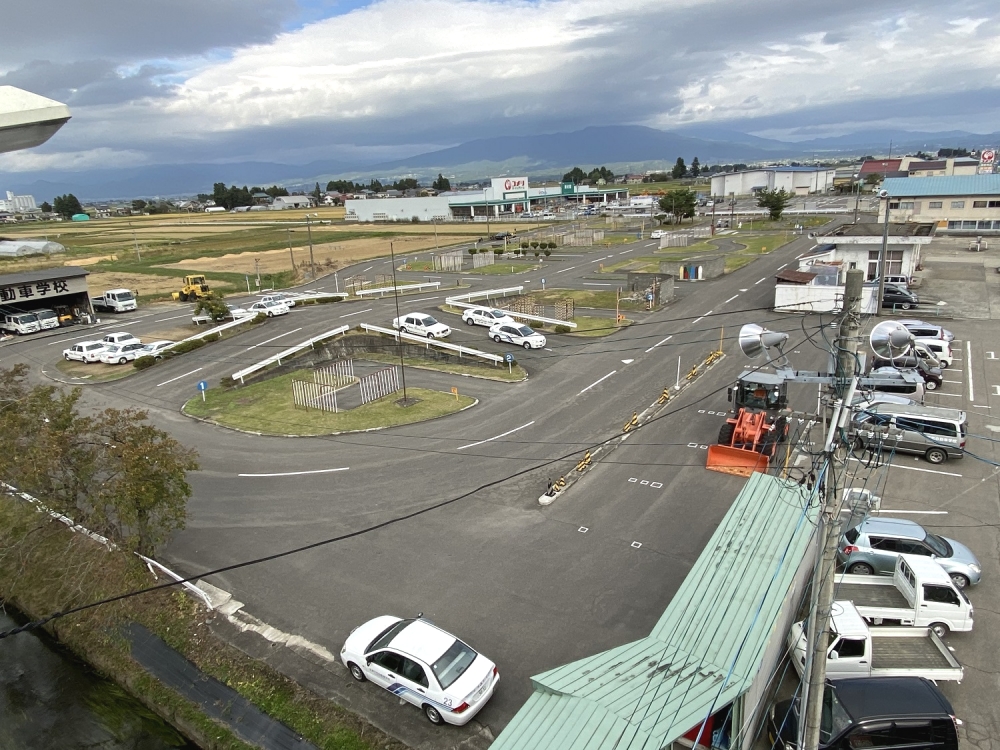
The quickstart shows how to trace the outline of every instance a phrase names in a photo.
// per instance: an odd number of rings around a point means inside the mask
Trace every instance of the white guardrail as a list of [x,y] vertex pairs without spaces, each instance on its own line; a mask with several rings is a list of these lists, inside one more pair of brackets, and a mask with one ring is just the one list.
[[[480,291],[446,298],[445,303],[450,306],[464,308],[482,307],[482,304],[472,304],[471,300],[477,298],[485,298],[488,303],[491,296],[495,297],[499,296],[504,297],[509,293],[516,293],[520,294],[523,290],[523,286]],[[503,311],[511,317],[528,321],[540,321],[548,324],[565,326],[575,329],[578,325],[574,322],[520,313],[509,310]]]
[[283,358],[287,358],[297,353],[321,340],[344,333],[350,329],[350,325],[344,325],[309,339],[299,344],[282,351],[262,361],[241,370],[232,375],[232,380],[239,380],[242,384],[244,377],[258,371],[271,364],[276,363],[280,364]]
[[458,352],[460,358],[463,354],[491,361],[495,364],[504,362],[504,358],[498,355],[458,345],[446,343],[436,339],[431,339],[378,326],[361,323],[359,327],[368,332],[375,332],[390,335],[397,339],[401,338],[405,340],[424,344],[428,349],[432,346],[451,351]]
[[234,320],[211,328],[203,332],[184,339],[169,346],[163,349],[169,349],[181,343],[200,339],[210,335],[216,333],[232,328],[238,325],[246,323],[253,319],[254,316],[243,316]]
[[403,292],[411,290],[418,291],[426,288],[430,288],[437,290],[440,286],[441,282],[425,282],[421,283],[359,290],[354,293],[358,297],[363,297],[378,293],[380,297],[386,293]]

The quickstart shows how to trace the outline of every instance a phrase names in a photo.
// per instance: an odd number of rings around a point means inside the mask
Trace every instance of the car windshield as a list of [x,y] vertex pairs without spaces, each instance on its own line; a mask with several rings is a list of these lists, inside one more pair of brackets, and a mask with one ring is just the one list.
[[443,655],[430,666],[442,687],[447,688],[464,673],[476,658],[477,653],[465,644],[456,639],[455,641]]
[[947,558],[952,556],[953,552],[946,540],[939,536],[928,532],[924,540],[927,545],[932,549],[937,556]]
[[506,313],[501,310],[494,309],[490,311],[493,317],[499,319],[506,317]]
[[820,729],[820,740],[824,745],[837,737],[852,723],[852,719],[843,707],[838,698],[834,689],[829,686],[825,687]]
[[438,324],[437,320],[430,316],[426,316],[423,320],[424,326],[430,326]]
[[127,301],[135,299],[132,293],[128,291],[121,291],[123,292],[118,292],[114,295],[117,300],[122,301]]
[[36,317],[40,319],[49,319],[57,317],[55,313],[51,311],[44,311],[36,313]]
[[526,326],[522,326],[517,328],[518,333],[522,336],[526,337],[534,334],[534,331],[530,327]]
[[368,654],[386,647],[393,639],[397,634],[414,621],[411,619],[404,619],[391,625],[379,634],[369,645],[364,652]]

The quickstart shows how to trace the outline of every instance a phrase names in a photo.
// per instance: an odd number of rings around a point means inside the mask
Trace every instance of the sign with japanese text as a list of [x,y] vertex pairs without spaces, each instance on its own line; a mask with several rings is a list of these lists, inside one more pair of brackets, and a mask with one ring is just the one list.
[[995,150],[991,149],[985,149],[980,152],[980,157],[978,171],[979,174],[993,174],[995,170]]
[[53,279],[28,282],[6,286],[0,286],[0,303],[8,303],[40,300],[74,292],[85,291],[86,287],[82,280],[70,279]]

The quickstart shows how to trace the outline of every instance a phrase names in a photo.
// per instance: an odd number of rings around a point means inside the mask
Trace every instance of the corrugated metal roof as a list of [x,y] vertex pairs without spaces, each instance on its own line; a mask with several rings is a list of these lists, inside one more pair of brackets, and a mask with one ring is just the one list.
[[816,505],[806,509],[808,497],[803,488],[757,472],[747,482],[650,635],[645,638],[542,673],[532,678],[535,692],[493,744],[492,750],[653,750],[676,739],[748,689],[758,669],[762,655],[790,585],[815,529]]
[[18,284],[65,279],[89,275],[89,271],[84,268],[72,266],[60,266],[52,268],[36,270],[12,274],[0,275],[0,286],[12,286]]
[[984,196],[1000,195],[1000,174],[982,175],[893,178],[885,179],[882,188],[888,192],[890,197]]

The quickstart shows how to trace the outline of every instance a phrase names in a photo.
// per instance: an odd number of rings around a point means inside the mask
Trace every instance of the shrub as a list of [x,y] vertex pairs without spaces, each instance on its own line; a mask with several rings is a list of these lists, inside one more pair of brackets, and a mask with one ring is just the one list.
[[201,340],[206,343],[214,342],[221,339],[221,333],[212,333],[204,336]]
[[540,255],[540,251],[536,249],[534,252],[534,255],[537,261]]
[[[548,257],[550,256],[552,251],[548,248],[544,250],[544,254],[547,258]],[[549,243],[552,244],[554,243]]]
[[415,224],[419,224],[420,220],[418,216],[412,216],[411,219],[411,223]]
[[470,247],[467,251],[470,256],[474,256],[477,252],[477,249],[474,247]]
[[527,241],[523,241],[519,244],[521,248],[525,249],[529,247],[529,242]]
[[554,328],[554,332],[558,334],[565,334],[570,333],[572,329],[568,326],[562,325],[558,325]]
[[155,365],[157,360],[152,356],[142,356],[133,361],[133,367],[138,370],[143,370]]
[[255,317],[247,321],[248,322],[255,325],[260,324],[267,320],[266,314],[262,313],[258,313]]
[[314,300],[315,304],[325,304],[342,301],[345,298],[337,297],[321,297]]
[[[554,241],[549,241],[548,244],[548,248],[550,249],[554,249],[557,247],[557,243]],[[550,253],[546,253],[547,256]]]
[[195,350],[204,346],[206,342],[202,339],[196,339],[194,340],[184,341],[177,344],[169,350],[175,354],[183,354]]
[[530,243],[530,247],[534,249],[538,248],[540,243],[537,241],[531,241]]
[[536,320],[529,321],[529,326],[534,329],[538,329],[544,327],[544,322]]

